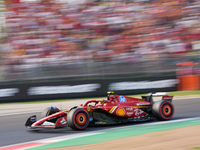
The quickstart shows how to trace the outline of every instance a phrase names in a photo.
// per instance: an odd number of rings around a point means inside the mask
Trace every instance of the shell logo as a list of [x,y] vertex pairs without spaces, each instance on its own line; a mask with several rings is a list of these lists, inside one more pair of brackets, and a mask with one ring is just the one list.
[[118,108],[117,111],[117,115],[120,116],[124,116],[125,115],[125,111],[124,108]]

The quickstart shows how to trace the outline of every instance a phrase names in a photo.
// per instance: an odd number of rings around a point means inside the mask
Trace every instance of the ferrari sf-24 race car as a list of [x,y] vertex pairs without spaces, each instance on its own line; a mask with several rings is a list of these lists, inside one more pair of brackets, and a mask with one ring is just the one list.
[[[108,92],[107,100],[90,100],[85,103],[67,110],[59,110],[57,107],[53,106],[47,108],[42,112],[41,119],[37,121],[36,115],[29,117],[25,125],[27,127],[32,129],[43,128],[55,128],[70,127],[75,130],[82,130],[89,126],[110,125],[140,121],[138,122],[144,121],[148,121],[153,119],[162,120],[168,120],[172,118],[174,113],[174,108],[172,102],[173,96],[169,96],[168,94],[164,94],[160,95],[161,92],[156,93],[152,93],[149,95],[138,98],[130,97],[119,95],[114,94],[114,92]],[[162,100],[154,101],[152,97],[156,95],[162,96]]]

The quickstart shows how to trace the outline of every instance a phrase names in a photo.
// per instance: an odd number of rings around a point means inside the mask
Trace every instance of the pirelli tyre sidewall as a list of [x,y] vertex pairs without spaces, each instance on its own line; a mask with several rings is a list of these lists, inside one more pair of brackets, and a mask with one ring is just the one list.
[[158,120],[159,120],[163,121],[168,120],[172,118],[174,114],[174,109],[173,105],[170,101],[164,100],[160,100],[162,101],[158,101],[153,104],[152,111],[153,116]]
[[70,110],[67,116],[68,126],[73,129],[76,130],[82,130],[86,128],[89,124],[89,115],[87,111],[85,109],[81,108],[74,108],[76,109],[72,109],[71,112]]

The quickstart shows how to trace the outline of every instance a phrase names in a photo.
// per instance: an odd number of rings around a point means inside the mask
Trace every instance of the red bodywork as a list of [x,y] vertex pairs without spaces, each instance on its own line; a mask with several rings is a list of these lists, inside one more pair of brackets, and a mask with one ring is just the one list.
[[[82,104],[77,108],[81,108],[87,111],[89,114],[96,110],[101,110],[106,113],[110,115],[116,116],[120,118],[120,117],[127,118],[138,118],[149,115],[148,113],[143,110],[153,107],[152,106],[152,102],[148,101],[144,98],[136,98],[118,95],[113,94],[109,94],[108,96],[108,100],[90,100],[85,103],[86,104]],[[67,118],[68,112],[71,110],[63,110],[41,119],[35,122],[30,126],[28,127],[33,128],[56,128],[68,126]],[[164,95],[161,100],[167,100],[171,101],[173,97],[173,96]],[[55,119],[55,121],[51,121]]]

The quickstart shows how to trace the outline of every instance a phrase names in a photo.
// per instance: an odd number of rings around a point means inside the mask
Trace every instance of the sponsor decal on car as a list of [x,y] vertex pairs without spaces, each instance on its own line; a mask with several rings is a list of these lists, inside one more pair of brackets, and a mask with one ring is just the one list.
[[139,106],[148,105],[151,103],[138,103],[135,105]]
[[144,111],[143,111],[140,109],[135,109],[134,112],[135,112],[135,116],[137,116],[141,115]]
[[60,118],[59,118],[56,123],[56,125],[66,125],[67,123],[67,117],[65,116]]
[[126,114],[129,116],[133,115],[133,112],[127,112]]
[[90,121],[90,122],[94,120],[93,119],[91,116]]
[[125,110],[124,108],[118,108],[117,111],[117,115],[120,116],[124,116],[126,111]]
[[94,123],[98,125],[102,124],[106,124],[106,122],[105,122],[99,121],[101,122],[96,122]]
[[62,124],[66,124],[67,122],[64,118],[59,122]]
[[45,125],[50,126],[55,125],[55,124],[51,122],[46,121],[41,125]]
[[112,109],[108,112],[112,114],[115,110],[116,110],[117,106],[113,107],[112,108]]
[[30,118],[31,123],[32,122],[36,122],[36,116],[34,116]]
[[133,111],[133,108],[132,107],[128,107],[127,109],[126,107],[126,111]]
[[126,98],[124,96],[120,96],[119,99],[120,102],[126,102]]

